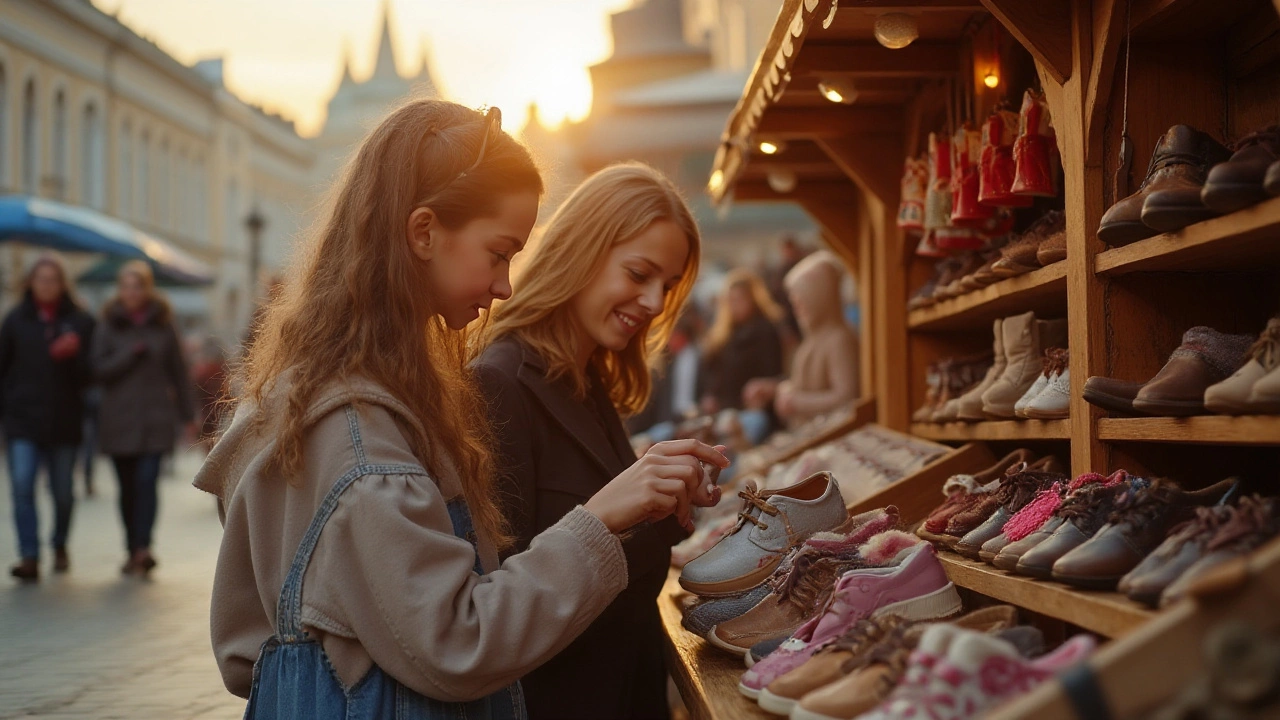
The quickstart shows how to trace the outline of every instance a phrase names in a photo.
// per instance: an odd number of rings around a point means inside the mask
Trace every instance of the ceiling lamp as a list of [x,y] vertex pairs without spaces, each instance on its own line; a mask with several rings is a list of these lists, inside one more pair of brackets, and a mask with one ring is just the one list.
[[858,94],[857,90],[852,80],[845,78],[826,78],[818,82],[818,88],[821,94],[828,100],[835,103],[848,105],[854,103]]
[[767,155],[775,155],[784,151],[787,147],[785,142],[781,140],[766,140],[758,143],[758,148],[761,153]]
[[886,48],[895,49],[905,48],[918,38],[919,34],[917,21],[915,17],[909,14],[896,12],[879,15],[876,19],[874,25],[874,34],[877,41]]
[[999,85],[1000,79],[998,75],[994,69],[992,69],[987,71],[983,79],[984,85],[988,88],[994,89]]
[[782,168],[770,170],[767,176],[767,183],[771,189],[780,194],[786,194],[792,192],[795,188],[798,182],[797,174],[790,169]]

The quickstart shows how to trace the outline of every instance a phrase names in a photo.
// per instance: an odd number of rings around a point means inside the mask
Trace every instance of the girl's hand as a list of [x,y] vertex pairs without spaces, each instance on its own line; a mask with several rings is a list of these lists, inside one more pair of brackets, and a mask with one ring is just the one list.
[[710,507],[718,502],[721,491],[709,480],[701,462],[720,468],[728,467],[729,462],[720,450],[695,440],[688,439],[656,443],[647,453],[588,500],[583,506],[595,515],[615,534],[646,520],[656,522],[674,513],[683,527],[690,528],[690,503]]

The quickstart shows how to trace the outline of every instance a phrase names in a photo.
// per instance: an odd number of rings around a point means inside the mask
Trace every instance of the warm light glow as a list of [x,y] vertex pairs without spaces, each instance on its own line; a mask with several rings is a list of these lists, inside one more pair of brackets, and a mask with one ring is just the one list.
[[777,154],[781,149],[778,144],[768,141],[763,141],[758,144],[759,149],[763,154],[770,155]]
[[717,169],[711,175],[708,184],[709,191],[713,193],[719,192],[724,187],[725,180],[724,171]]
[[834,103],[845,104],[852,104],[857,99],[857,90],[852,81],[844,78],[837,79],[823,79],[818,84],[819,91],[826,99]]
[[985,86],[993,89],[997,87],[1000,81],[999,77],[994,70],[989,70],[984,77],[983,80]]
[[915,17],[905,13],[887,13],[877,17],[874,26],[874,35],[878,42],[885,47],[892,49],[898,49],[905,48],[918,38],[918,25]]
[[794,171],[783,168],[771,170],[767,176],[767,182],[771,189],[778,193],[783,194],[789,193],[794,190],[798,182],[798,178]]

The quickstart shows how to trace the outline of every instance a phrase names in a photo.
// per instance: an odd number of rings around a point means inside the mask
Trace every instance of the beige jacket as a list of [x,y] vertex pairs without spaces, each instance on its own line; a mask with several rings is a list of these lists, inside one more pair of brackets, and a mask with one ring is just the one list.
[[[422,695],[444,701],[466,701],[483,697],[515,681],[569,644],[627,585],[627,568],[620,541],[593,515],[580,506],[535,538],[530,548],[499,565],[492,542],[478,538],[483,577],[473,572],[476,555],[470,542],[454,536],[445,500],[462,495],[455,472],[434,479],[422,471],[388,473],[384,466],[422,466],[410,450],[403,429],[418,422],[400,402],[372,382],[356,381],[322,391],[309,410],[304,475],[296,486],[261,472],[273,444],[271,427],[256,433],[250,423],[251,410],[243,405],[195,479],[195,486],[216,495],[224,512],[224,535],[216,570],[212,602],[212,643],[225,686],[233,693],[247,698],[259,648],[274,632],[278,595],[309,523],[334,483],[351,471],[358,474],[324,528],[302,583],[302,624],[320,642],[342,682],[350,688],[374,665]],[[287,379],[264,402],[271,418],[287,393]]]
[[792,426],[849,404],[858,396],[860,351],[858,337],[844,320],[840,288],[842,273],[838,260],[827,251],[819,251],[808,256],[789,272],[785,281],[789,291],[800,296],[805,308],[811,308],[811,314],[803,328],[804,337],[794,356],[790,374],[795,414],[789,421]]

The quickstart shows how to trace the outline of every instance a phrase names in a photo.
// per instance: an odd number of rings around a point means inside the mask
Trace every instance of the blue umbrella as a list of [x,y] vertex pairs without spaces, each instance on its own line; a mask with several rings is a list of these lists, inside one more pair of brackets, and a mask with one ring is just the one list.
[[144,233],[127,223],[90,209],[23,195],[0,196],[0,241],[19,241],[69,252],[103,253],[118,258],[145,259],[175,278],[190,284],[208,284],[214,281],[212,270],[205,264],[167,243]]

